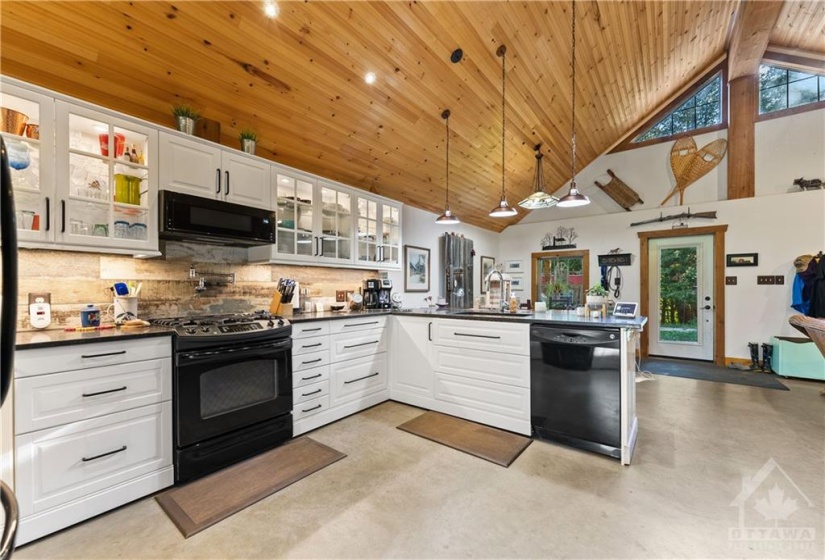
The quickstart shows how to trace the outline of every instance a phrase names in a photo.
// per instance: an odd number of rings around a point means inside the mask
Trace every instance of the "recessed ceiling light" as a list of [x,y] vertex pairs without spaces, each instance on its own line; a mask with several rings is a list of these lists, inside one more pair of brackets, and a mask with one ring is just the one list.
[[375,73],[373,72],[367,72],[365,75],[364,79],[367,84],[371,85],[375,83],[377,78]]
[[264,12],[267,17],[271,19],[278,17],[279,13],[279,7],[277,3],[273,0],[264,0]]

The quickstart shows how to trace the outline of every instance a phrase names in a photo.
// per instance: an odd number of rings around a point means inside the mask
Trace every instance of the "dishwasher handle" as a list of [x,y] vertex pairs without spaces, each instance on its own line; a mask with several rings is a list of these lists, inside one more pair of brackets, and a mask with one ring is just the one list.
[[530,332],[530,339],[535,342],[565,345],[582,347],[605,346],[610,346],[617,345],[621,342],[620,331],[616,329],[594,329],[590,330],[578,329],[548,328],[539,326],[532,326]]

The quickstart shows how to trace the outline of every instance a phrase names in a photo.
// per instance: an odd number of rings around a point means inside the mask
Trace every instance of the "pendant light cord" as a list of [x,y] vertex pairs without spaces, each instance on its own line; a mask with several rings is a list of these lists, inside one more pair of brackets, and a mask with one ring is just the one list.
[[502,137],[501,160],[502,172],[502,177],[501,186],[502,190],[501,195],[503,200],[505,197],[505,95],[506,89],[505,66],[506,47],[503,44],[500,48],[502,61],[502,99],[501,103],[502,109],[501,123]]
[[572,146],[571,169],[571,186],[575,188],[576,147],[576,123],[575,119],[576,109],[576,89],[575,85],[576,71],[576,67],[575,63],[576,59],[576,1],[572,0],[572,88]]
[[449,109],[446,109],[442,114],[442,118],[444,118],[446,122],[446,169],[445,173],[446,177],[446,193],[445,210],[449,212],[449,168],[450,170],[449,161],[449,156],[450,152],[449,147],[450,141],[450,137],[449,118],[451,114]]

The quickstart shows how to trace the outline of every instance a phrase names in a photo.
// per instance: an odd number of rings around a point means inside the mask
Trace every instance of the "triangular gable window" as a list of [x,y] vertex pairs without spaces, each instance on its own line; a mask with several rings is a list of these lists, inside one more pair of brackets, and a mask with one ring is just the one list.
[[705,129],[721,124],[723,120],[723,107],[722,76],[721,72],[716,74],[702,85],[695,93],[654,125],[635,138],[631,143],[639,143],[659,139],[665,139],[691,131],[700,132]]
[[776,66],[762,64],[759,71],[759,114],[766,114],[815,103],[825,100],[825,75],[820,75],[808,73]]

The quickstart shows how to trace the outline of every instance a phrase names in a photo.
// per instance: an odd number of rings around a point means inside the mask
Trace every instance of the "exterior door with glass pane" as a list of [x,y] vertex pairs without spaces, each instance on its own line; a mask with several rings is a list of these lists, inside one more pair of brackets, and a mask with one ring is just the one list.
[[381,221],[382,233],[381,240],[381,244],[379,248],[379,256],[382,267],[387,268],[400,268],[401,246],[401,209],[399,205],[385,204],[381,204]]
[[703,235],[668,238],[651,239],[649,243],[650,284],[649,355],[713,361],[714,302],[713,298],[713,235]]
[[305,260],[314,258],[319,252],[319,242],[314,233],[314,218],[315,182],[312,178],[298,174],[284,172],[276,174],[273,168],[274,179],[276,183],[274,190],[277,194],[276,206],[277,226],[276,251],[278,258],[297,260]]
[[54,240],[56,206],[54,176],[54,99],[4,82],[0,86],[0,106],[7,111],[1,132],[7,147],[12,184],[14,192],[19,241],[46,242]]
[[333,262],[352,262],[352,195],[329,185],[321,183],[319,189],[321,207],[318,217],[320,223],[316,229],[319,240],[319,246],[318,259]]
[[111,248],[157,250],[157,174],[155,162],[157,131],[132,122],[79,106],[57,101],[56,106],[57,127],[56,144],[57,193],[60,199],[57,228],[57,240],[61,243]]

